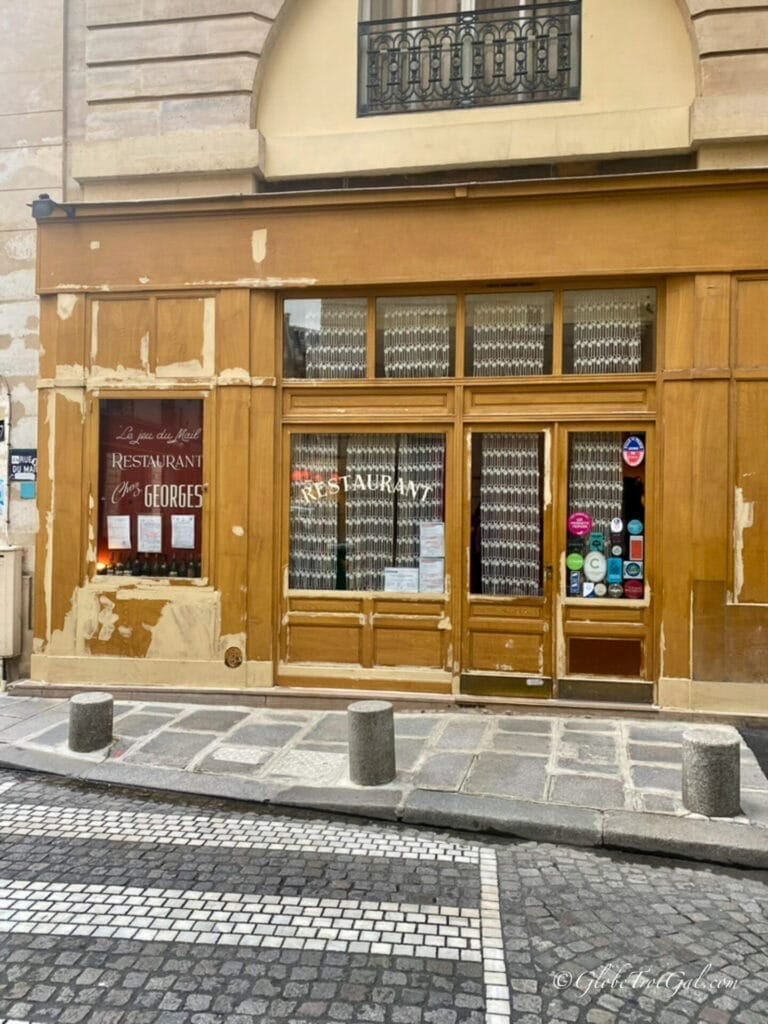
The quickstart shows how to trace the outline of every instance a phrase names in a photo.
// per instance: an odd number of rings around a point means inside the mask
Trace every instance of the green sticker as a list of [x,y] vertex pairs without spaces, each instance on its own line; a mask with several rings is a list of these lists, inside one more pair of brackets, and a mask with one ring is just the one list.
[[583,567],[584,561],[583,555],[577,552],[573,552],[567,556],[566,563],[568,569],[575,571],[579,570]]

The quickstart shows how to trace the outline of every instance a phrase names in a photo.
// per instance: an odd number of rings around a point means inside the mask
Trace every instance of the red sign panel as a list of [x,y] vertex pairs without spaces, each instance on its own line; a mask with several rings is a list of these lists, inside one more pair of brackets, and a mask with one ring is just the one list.
[[[195,399],[119,400],[101,401],[100,428],[99,561],[105,564],[141,562],[140,572],[153,575],[174,574],[199,575],[203,495],[203,402]],[[185,569],[170,571],[171,562]]]

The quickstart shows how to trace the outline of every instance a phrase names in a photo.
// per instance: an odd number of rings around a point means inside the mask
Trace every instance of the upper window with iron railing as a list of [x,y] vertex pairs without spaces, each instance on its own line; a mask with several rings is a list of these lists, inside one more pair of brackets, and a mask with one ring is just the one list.
[[363,116],[493,105],[572,100],[580,97],[580,50],[581,0],[547,0],[543,2],[498,3],[493,0],[361,0],[361,16],[359,21],[358,114]]

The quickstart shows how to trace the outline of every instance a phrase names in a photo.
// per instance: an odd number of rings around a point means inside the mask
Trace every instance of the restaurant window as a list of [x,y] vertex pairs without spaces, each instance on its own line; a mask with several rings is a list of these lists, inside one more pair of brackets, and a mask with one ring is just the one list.
[[381,298],[376,301],[376,376],[388,378],[420,378],[453,376],[455,369],[455,345],[456,299],[452,296],[430,296],[423,297]]
[[550,292],[482,295],[468,295],[466,299],[466,376],[533,376],[551,373],[554,295]]
[[571,434],[569,444],[568,508],[566,566],[567,593],[570,597],[643,599],[645,591],[646,566],[645,500],[646,432],[580,432]]
[[363,298],[312,298],[306,299],[286,300],[284,304],[284,373],[287,378],[312,379],[364,378],[366,374],[367,354],[367,300]]
[[543,594],[542,561],[543,524],[542,520],[544,448],[543,433],[476,433],[472,440],[472,491],[471,514],[470,587],[472,594],[495,596],[535,597]]
[[564,327],[563,358],[564,372],[575,374],[612,374],[650,372],[654,369],[655,355],[656,291],[652,288],[627,288],[580,291],[565,291],[564,296]]
[[201,538],[203,495],[203,400],[194,399],[105,399],[100,402],[98,553],[97,571],[101,574],[164,577],[199,577],[201,573]]
[[[528,378],[554,374],[604,376],[653,372],[655,368],[657,295],[655,287],[535,291],[494,291],[483,294],[380,296],[373,300],[363,297],[328,297],[285,299],[283,307],[283,375],[286,380],[404,379],[453,378],[457,372],[471,378]],[[463,366],[457,366],[457,311],[462,309],[464,343]]]
[[413,592],[443,593],[445,569],[444,490],[445,462],[445,437],[440,434],[295,434],[291,441],[290,557],[289,580],[290,589]]

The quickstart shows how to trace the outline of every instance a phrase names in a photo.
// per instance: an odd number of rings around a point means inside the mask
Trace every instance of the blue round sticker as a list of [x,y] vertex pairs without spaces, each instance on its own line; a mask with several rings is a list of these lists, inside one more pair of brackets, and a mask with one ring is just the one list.
[[634,519],[628,522],[627,527],[628,532],[633,535],[638,535],[642,534],[644,529],[643,524],[640,520]]

